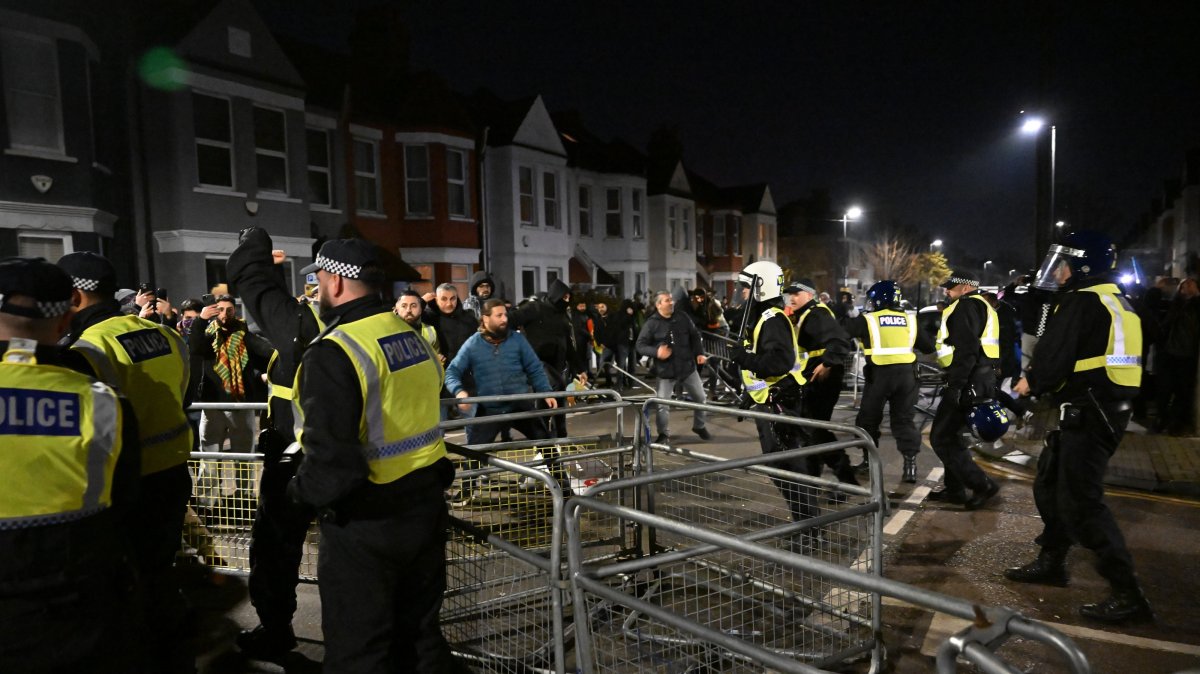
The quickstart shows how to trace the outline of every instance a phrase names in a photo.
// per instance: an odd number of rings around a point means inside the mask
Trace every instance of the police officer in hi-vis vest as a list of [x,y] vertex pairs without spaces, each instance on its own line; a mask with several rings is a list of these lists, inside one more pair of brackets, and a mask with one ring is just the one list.
[[160,671],[193,671],[195,657],[183,645],[187,607],[172,569],[182,538],[183,522],[192,485],[187,463],[192,444],[192,430],[184,411],[191,399],[187,350],[180,335],[172,329],[122,312],[113,294],[116,290],[116,273],[109,260],[93,252],[76,252],[62,257],[57,265],[72,277],[75,312],[65,344],[86,358],[96,376],[128,399],[136,412],[141,450],[141,496],[139,501],[136,546],[143,585],[150,657]]
[[327,326],[305,352],[296,376],[298,439],[305,453],[288,493],[317,510],[320,521],[319,571],[326,672],[444,672],[454,664],[437,622],[445,584],[445,533],[449,518],[444,493],[455,475],[438,426],[443,372],[428,343],[395,314],[379,294],[385,280],[375,245],[363,240],[343,239],[325,243],[310,269],[318,274],[321,317]]
[[[749,265],[739,273],[739,284],[750,288],[747,301],[751,303],[747,324],[754,325],[743,345],[731,347],[730,359],[741,368],[744,392],[753,400],[754,410],[799,417],[801,404],[802,368],[797,354],[795,329],[782,307],[783,272],[778,265],[764,260]],[[768,454],[798,448],[803,444],[807,434],[798,426],[755,419],[762,452]],[[772,478],[785,499],[794,522],[808,519],[817,515],[811,490],[797,483]],[[807,474],[807,463],[802,457],[776,462],[777,467],[799,474]],[[812,535],[808,534],[805,539],[812,540]]]
[[1092,230],[1068,234],[1059,246],[1052,244],[1036,280],[1040,288],[1057,293],[1057,307],[1048,321],[1026,375],[1013,390],[1022,395],[1052,395],[1060,410],[1059,429],[1048,434],[1039,460],[1033,490],[1044,531],[1034,540],[1042,549],[1034,562],[1004,571],[1007,578],[1021,582],[1063,586],[1068,585],[1067,552],[1075,542],[1097,554],[1097,570],[1111,584],[1112,595],[1104,601],[1080,607],[1082,616],[1107,622],[1153,620],[1153,613],[1137,581],[1131,556],[1115,518],[1104,502],[1104,476],[1109,460],[1119,444],[1132,415],[1132,400],[1137,394],[1141,379],[1142,330],[1140,320],[1114,279],[1116,252],[1107,236]]
[[110,387],[76,370],[87,367],[78,356],[56,345],[70,321],[71,278],[43,259],[7,258],[0,261],[0,473],[5,481],[0,502],[0,672],[142,672],[138,611],[133,601],[135,572],[129,548],[133,525],[129,512],[136,500],[140,475],[136,424],[126,403]]
[[921,443],[920,434],[913,420],[918,391],[914,347],[926,353],[934,352],[934,340],[918,327],[916,312],[901,310],[901,293],[899,285],[894,280],[884,280],[873,285],[867,292],[867,311],[847,322],[848,333],[862,342],[866,359],[864,370],[865,383],[859,412],[855,424],[867,431],[878,445],[885,403],[889,406],[891,431],[903,459],[902,482],[916,483],[916,459]]
[[[992,399],[997,382],[996,368],[999,357],[999,330],[997,313],[978,291],[979,281],[966,272],[956,271],[941,285],[950,303],[944,311],[936,342],[937,363],[944,369],[947,381],[931,427],[930,442],[934,451],[945,467],[944,489],[931,492],[930,500],[964,505],[967,510],[978,509],[999,492],[999,485],[985,474],[973,461],[970,451],[962,442],[961,431],[967,424],[967,415],[979,400]],[[966,488],[973,490],[968,498]]]
[[250,547],[249,595],[261,623],[253,629],[242,632],[237,638],[238,648],[249,657],[277,661],[297,645],[291,622],[297,606],[296,591],[305,540],[315,513],[313,509],[288,499],[286,489],[304,455],[297,452],[285,453],[285,449],[294,442],[293,385],[302,352],[323,327],[314,304],[308,299],[308,289],[317,279],[306,279],[306,297],[299,301],[292,297],[280,271],[285,254],[273,251],[273,241],[265,230],[255,227],[241,231],[239,244],[225,265],[232,288],[236,290],[247,311],[276,350],[267,368],[269,386],[268,413],[259,436],[258,449],[264,457]]

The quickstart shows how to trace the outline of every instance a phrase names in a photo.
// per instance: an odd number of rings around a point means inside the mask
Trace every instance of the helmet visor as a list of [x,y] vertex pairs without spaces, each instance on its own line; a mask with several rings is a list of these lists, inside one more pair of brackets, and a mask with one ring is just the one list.
[[1084,251],[1069,247],[1055,244],[1050,246],[1041,266],[1038,271],[1033,286],[1039,289],[1053,292],[1061,289],[1071,277],[1072,269],[1070,261],[1084,257]]

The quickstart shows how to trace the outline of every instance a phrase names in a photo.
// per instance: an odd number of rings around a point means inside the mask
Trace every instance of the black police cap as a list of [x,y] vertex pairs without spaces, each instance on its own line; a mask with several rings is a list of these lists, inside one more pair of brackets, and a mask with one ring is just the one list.
[[88,251],[82,251],[66,255],[59,259],[57,265],[71,277],[73,286],[81,290],[93,292],[105,296],[110,296],[117,290],[115,269],[110,261],[104,257],[96,253]]
[[[62,269],[41,258],[29,258],[11,257],[0,260],[0,312],[37,319],[61,317],[71,309],[72,280]],[[27,300],[19,303],[13,300],[19,297]]]
[[815,285],[811,279],[805,278],[791,280],[782,290],[783,293],[788,293],[807,292],[813,295],[817,294]]
[[954,270],[946,281],[942,283],[940,287],[944,289],[949,289],[957,287],[959,285],[966,285],[976,287],[980,286],[980,281],[971,274],[963,270]]
[[364,279],[364,270],[379,267],[379,251],[376,245],[363,239],[350,238],[327,241],[321,248],[314,262],[302,269],[300,273],[307,274],[321,270],[350,279]]

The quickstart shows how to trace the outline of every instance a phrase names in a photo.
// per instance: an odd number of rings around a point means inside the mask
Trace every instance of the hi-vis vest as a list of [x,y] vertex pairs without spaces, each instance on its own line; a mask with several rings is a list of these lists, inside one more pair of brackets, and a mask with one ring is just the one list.
[[[291,402],[295,399],[294,389],[290,386],[285,386],[276,382],[275,370],[279,353],[276,349],[272,354],[267,365],[268,385],[268,416],[270,416],[271,408],[270,403],[272,398],[277,398]],[[310,302],[305,302],[316,320],[319,332],[324,330],[325,324],[321,319],[316,305]]]
[[112,388],[85,375],[57,366],[37,364],[33,350],[10,347],[0,362],[0,469],[6,484],[0,491],[0,531],[63,523],[96,514],[110,506],[113,477],[121,449],[122,417],[119,401]]
[[[746,368],[741,369],[744,390],[748,393],[755,402],[761,404],[767,402],[770,386],[789,376],[793,377],[802,386],[805,382],[802,363],[799,356],[800,351],[796,350],[796,359],[792,368],[789,372],[782,375],[760,379]],[[749,351],[755,352],[757,347],[762,326],[767,320],[776,315],[781,317],[790,326],[794,347],[796,342],[797,331],[782,309],[775,307],[770,307],[761,314],[752,334],[752,339]]]
[[[442,384],[442,369],[427,342],[400,317],[389,311],[336,327],[321,338],[335,343],[345,351],[356,370],[363,395],[363,410],[358,437],[370,470],[369,481],[379,484],[391,483],[409,473],[432,464],[447,454],[439,425],[440,419],[439,391]],[[297,439],[303,448],[303,411],[299,405],[299,377],[302,366],[297,370],[295,410]]]
[[821,356],[825,352],[824,348],[807,351],[800,345],[799,340],[804,322],[811,312],[822,309],[828,313],[832,318],[834,315],[832,311],[825,303],[818,302],[815,306],[805,311],[799,318],[795,330],[797,337],[796,345],[798,358],[802,371],[806,369],[809,359]]
[[954,346],[944,343],[948,336],[948,327],[949,317],[965,298],[972,298],[982,303],[986,310],[987,320],[980,338],[983,352],[986,357],[993,359],[999,359],[999,338],[998,315],[994,308],[980,294],[970,294],[957,300],[944,310],[936,342],[936,353],[938,365],[944,368],[949,367],[953,360]]
[[435,354],[439,353],[437,332],[435,327],[426,323],[422,323],[420,333],[421,335],[430,346]]
[[868,329],[869,343],[865,345],[864,354],[869,357],[872,364],[883,365],[912,363],[917,359],[913,351],[917,337],[917,321],[915,312],[906,312],[889,309],[863,313]]
[[128,398],[136,413],[142,456],[141,475],[147,475],[159,472],[186,462],[192,447],[192,430],[182,407],[190,376],[185,346],[179,334],[170,329],[133,316],[120,316],[107,319],[85,330],[72,348],[86,357],[100,379]]
[[1079,290],[1096,294],[1111,317],[1105,354],[1075,361],[1074,372],[1083,372],[1103,367],[1109,380],[1117,385],[1135,387],[1140,386],[1142,371],[1141,363],[1142,333],[1140,320],[1116,284],[1101,284]]

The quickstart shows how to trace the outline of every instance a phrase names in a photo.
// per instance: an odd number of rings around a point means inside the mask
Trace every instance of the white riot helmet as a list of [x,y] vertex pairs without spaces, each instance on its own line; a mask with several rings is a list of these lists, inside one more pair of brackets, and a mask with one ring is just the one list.
[[769,301],[780,297],[784,281],[783,271],[778,265],[767,261],[759,261],[750,264],[739,273],[738,283],[744,284],[752,289],[750,299],[757,301]]

